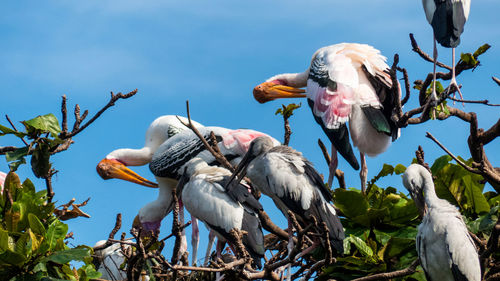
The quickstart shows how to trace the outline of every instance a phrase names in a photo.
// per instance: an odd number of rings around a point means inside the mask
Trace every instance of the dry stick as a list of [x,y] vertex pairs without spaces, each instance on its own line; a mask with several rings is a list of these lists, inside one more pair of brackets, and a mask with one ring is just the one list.
[[180,122],[184,125],[192,130],[198,137],[203,143],[208,151],[213,155],[218,162],[226,168],[233,172],[234,172],[234,168],[225,157],[221,153],[217,153],[214,149],[207,141],[199,132],[195,126],[192,123],[190,115],[189,105],[189,101],[187,99],[186,101],[186,107],[188,120],[188,124],[185,123],[177,117]]
[[405,82],[405,96],[401,101],[401,105],[402,105],[406,104],[410,97],[411,88],[410,85],[408,74],[406,69],[404,68],[397,67],[397,70],[403,73],[403,78]]
[[[5,115],[5,116],[7,120],[15,131],[18,132],[19,132],[16,128],[12,121],[10,119],[8,115]],[[29,144],[25,141],[23,137],[21,137],[21,139],[26,146],[29,146]]]
[[181,240],[182,232],[180,228],[179,215],[180,208],[179,203],[176,192],[176,188],[173,188],[172,193],[172,199],[174,203],[173,213],[172,232],[176,238],[175,241],[172,258],[171,259],[172,264],[176,264],[178,261],[178,256],[181,244]]
[[385,280],[410,275],[417,271],[416,270],[416,269],[420,262],[417,258],[416,260],[412,262],[410,266],[404,269],[392,272],[375,274],[373,275],[355,279],[351,280],[353,281],[362,281],[381,280]]
[[485,145],[492,141],[496,138],[500,136],[500,117],[497,122],[489,129],[487,131],[483,131],[479,132],[478,138],[478,142],[479,142],[484,145]]
[[432,174],[432,173],[428,164],[428,163],[425,162],[424,156],[424,152],[423,148],[419,145],[417,151],[415,152],[417,161],[417,163],[423,166],[424,167]]
[[[394,113],[395,114],[397,115],[398,119],[403,115],[401,97],[401,91],[399,83],[397,79],[397,65],[399,62],[399,55],[395,54],[393,59],[393,63],[389,71],[388,72],[390,76],[391,80],[391,86],[390,93],[395,104]],[[405,94],[409,95],[408,92]],[[388,98],[390,97],[386,97],[386,99]]]
[[492,79],[492,80],[500,86],[500,79],[497,78],[493,76]]
[[321,260],[312,265],[304,277],[304,280],[309,280],[312,275],[316,270],[320,268],[325,264],[325,259]]
[[[180,228],[181,232],[193,222],[190,221],[188,222],[182,226]],[[167,240],[173,236],[174,236],[174,233],[172,233],[170,234],[164,238],[159,241],[160,242],[165,242],[163,241]]]
[[[284,240],[288,241],[288,236],[287,232],[274,224],[264,210],[259,210],[259,218],[264,229],[272,233],[281,239]],[[294,241],[294,243],[298,243],[295,237],[293,237]]]
[[112,245],[113,243],[113,242],[109,240],[114,239],[114,237],[118,231],[121,227],[122,221],[122,217],[121,213],[118,213],[116,217],[115,225],[110,233],[108,237],[108,239],[105,244],[98,246],[94,247],[94,252],[108,247]]
[[449,97],[447,98],[453,101],[465,103],[482,104],[489,106],[494,106],[492,107],[500,106],[500,104],[491,104],[490,105],[489,100],[466,100],[458,99],[451,97]]
[[445,147],[431,134],[428,132],[426,132],[426,137],[431,139],[440,147],[449,155],[460,165],[468,171],[472,173],[478,174],[482,174],[481,172],[477,170],[472,168],[464,163],[454,155]]
[[[221,272],[230,270],[236,267],[237,266],[245,264],[246,260],[243,258],[231,262],[226,264],[222,267],[218,268],[198,267],[187,266],[175,265],[169,265],[170,268],[175,271],[183,271],[181,270],[212,272]],[[155,276],[162,277],[166,277],[171,275],[169,274],[155,274]]]
[[62,98],[61,108],[62,118],[62,130],[61,134],[64,136],[68,133],[67,120],[67,99],[66,95],[63,95]]
[[[412,47],[414,52],[415,52],[420,55],[423,59],[429,62],[434,63],[434,59],[428,55],[428,54],[421,50],[416,41],[413,34],[411,32],[409,35],[411,42]],[[436,65],[442,68],[444,68],[451,71],[452,69],[452,67],[446,65],[438,61],[437,63],[436,61]]]
[[[134,90],[126,94],[122,94],[121,92],[115,95],[112,91],[111,93],[111,97],[109,102],[98,112],[88,121],[83,125],[80,127],[78,127],[66,136],[68,137],[72,137],[74,136],[83,130],[96,120],[102,113],[110,107],[114,105],[117,100],[122,99],[126,99],[131,97],[135,95],[138,91],[137,89]],[[82,117],[78,119],[82,120],[87,116],[88,112],[89,111],[85,111]]]
[[[321,140],[322,139],[318,139],[318,144],[323,154],[323,155],[328,167],[330,165],[331,161],[330,155],[329,155],[327,150],[324,144]],[[346,189],[346,185],[344,176],[344,172],[339,169],[336,169],[335,174],[336,177],[339,183],[339,187],[343,189]]]

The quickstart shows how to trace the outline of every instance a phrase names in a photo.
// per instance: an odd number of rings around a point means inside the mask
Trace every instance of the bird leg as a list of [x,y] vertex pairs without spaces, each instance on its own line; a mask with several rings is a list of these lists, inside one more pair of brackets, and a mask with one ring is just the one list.
[[332,143],[331,148],[331,161],[329,167],[329,172],[328,185],[331,189],[333,181],[333,180],[338,163],[337,151],[334,145]]
[[364,153],[360,152],[361,167],[360,171],[361,187],[362,194],[365,194],[366,189],[367,177],[368,167],[367,169],[366,161]]
[[[455,74],[455,48],[452,48],[452,76],[451,81],[448,87],[448,94],[452,89],[452,84],[455,88],[456,86],[457,92],[458,92],[461,99],[463,100],[463,96],[459,87],[456,81]],[[454,97],[455,99],[455,95],[454,93]],[[463,105],[464,105],[463,101],[462,104]]]
[[[219,240],[221,239],[217,239],[216,250],[216,258],[217,262],[220,258],[222,261],[222,257],[221,253],[224,248],[225,244],[226,243]],[[216,281],[222,280],[224,277],[224,275],[221,276],[220,272],[216,272]]]
[[[288,229],[289,241],[287,247],[289,257],[291,253],[294,246],[293,239],[293,227],[291,219],[288,216]],[[291,263],[289,263],[287,267],[287,278],[286,276],[287,281],[290,281],[291,279]]]
[[215,238],[215,234],[213,230],[210,230],[209,233],[209,238],[206,252],[205,257],[204,266],[207,266],[211,251]]
[[[181,260],[181,258],[183,255],[187,250],[187,240],[185,232],[185,228],[183,228],[181,232],[181,241],[179,250],[178,255],[178,259]],[[179,224],[180,226],[184,225],[184,209],[183,204],[181,200],[179,200]]]
[[192,225],[191,223],[192,231],[192,239],[191,243],[192,247],[192,266],[196,266],[197,254],[198,247],[199,243],[199,234],[198,221],[195,217],[191,215],[191,219]]
[[437,49],[435,36],[434,35],[433,42],[433,84],[431,96],[430,95],[432,105],[434,106],[438,105],[436,103],[438,99],[437,100],[436,87],[436,67],[438,54]]

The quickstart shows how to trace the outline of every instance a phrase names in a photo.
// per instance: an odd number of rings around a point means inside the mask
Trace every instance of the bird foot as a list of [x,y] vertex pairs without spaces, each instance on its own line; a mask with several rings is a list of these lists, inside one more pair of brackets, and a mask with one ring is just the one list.
[[[456,80],[455,77],[453,77],[448,87],[447,88],[447,96],[452,91],[453,91],[455,88],[458,93],[460,97],[461,100],[463,100],[463,96],[461,90],[460,91],[460,86],[458,85]],[[456,94],[457,93],[453,93],[453,98],[455,98]],[[466,103],[462,102],[462,105],[465,106],[465,104]],[[455,104],[455,101],[454,102]]]

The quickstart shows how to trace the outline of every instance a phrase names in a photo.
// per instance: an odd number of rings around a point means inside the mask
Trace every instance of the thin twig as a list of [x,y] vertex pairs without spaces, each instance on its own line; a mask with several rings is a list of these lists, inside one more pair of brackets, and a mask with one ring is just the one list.
[[213,148],[207,141],[200,133],[197,128],[193,125],[191,120],[189,106],[189,102],[187,99],[186,103],[186,107],[188,120],[188,125],[177,117],[180,122],[184,125],[192,130],[204,144],[206,149],[213,155],[218,162],[226,168],[233,172],[234,172],[234,168],[225,157],[221,153],[217,153]]
[[500,86],[500,79],[498,79],[498,78],[493,76],[492,79],[495,83],[497,83],[498,86]]
[[[344,176],[344,172],[339,169],[336,169],[335,172],[335,176],[337,179],[339,183],[339,188],[344,189],[346,189],[346,185]],[[329,154],[324,144],[321,140],[322,139],[318,139],[318,144],[323,154],[325,160],[327,164],[327,166],[330,166],[331,159]]]
[[[14,130],[14,131],[19,132],[13,123],[10,119],[8,115],[5,115],[5,116],[7,120]],[[26,146],[29,146],[29,144],[25,141],[23,137],[20,137],[20,138]]]
[[[434,63],[434,59],[432,58],[419,47],[412,33],[409,34],[413,51],[420,55],[423,59],[429,62]],[[436,65],[442,68],[444,68],[450,71],[452,70],[452,67],[446,65],[438,61],[437,60]]]
[[[92,123],[105,111],[110,107],[114,105],[117,100],[122,99],[126,99],[131,97],[135,95],[138,91],[137,89],[134,90],[126,94],[122,94],[121,92],[115,95],[112,91],[111,96],[109,102],[99,111],[88,121],[80,127],[74,128],[73,131],[66,136],[68,138],[72,137],[79,133],[87,127]],[[89,111],[85,111],[81,118],[78,114],[78,118],[81,122],[87,115]]]
[[452,101],[464,103],[482,104],[489,106],[500,106],[500,104],[491,104],[490,105],[489,100],[467,100],[457,99],[452,97],[448,97],[448,99],[452,100]]
[[460,165],[468,171],[472,173],[479,174],[481,174],[481,172],[474,169],[464,163],[459,159],[445,147],[431,134],[428,132],[426,132],[426,137],[431,139],[449,155]]
[[410,86],[409,77],[406,69],[404,68],[397,67],[397,70],[402,72],[403,74],[403,78],[405,82],[405,96],[401,101],[401,105],[405,105],[409,99],[410,97],[411,88]]
[[67,120],[67,99],[66,95],[63,95],[62,98],[61,108],[62,118],[62,135],[66,135],[68,131]]

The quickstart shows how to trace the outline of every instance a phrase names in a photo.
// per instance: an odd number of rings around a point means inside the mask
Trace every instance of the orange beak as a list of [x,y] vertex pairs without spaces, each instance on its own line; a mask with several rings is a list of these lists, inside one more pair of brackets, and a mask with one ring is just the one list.
[[107,179],[116,178],[128,181],[149,187],[155,188],[159,185],[140,176],[131,170],[120,162],[114,159],[104,159],[99,162],[96,168],[97,172],[103,179]]
[[275,82],[265,82],[260,84],[254,88],[253,93],[255,99],[260,103],[264,103],[275,99],[282,98],[301,98],[306,97],[305,90],[301,89],[274,83]]

